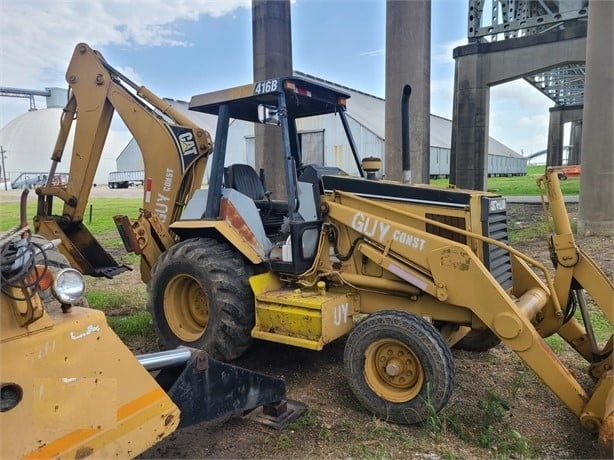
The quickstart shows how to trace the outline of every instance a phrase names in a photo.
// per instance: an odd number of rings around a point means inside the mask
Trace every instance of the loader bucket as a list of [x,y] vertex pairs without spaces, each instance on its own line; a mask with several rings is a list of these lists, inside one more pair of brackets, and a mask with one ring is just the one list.
[[[234,415],[243,415],[259,407],[284,407],[285,410],[277,413],[264,423],[280,428],[299,417],[305,410],[304,405],[293,401],[285,401],[286,393],[285,384],[283,380],[214,360],[204,351],[184,348],[167,352],[172,355],[188,351],[191,357],[183,364],[180,358],[175,366],[163,367],[156,377],[158,384],[164,389],[181,411],[179,428]],[[265,414],[274,411],[264,409]],[[142,362],[144,357],[137,357]]]

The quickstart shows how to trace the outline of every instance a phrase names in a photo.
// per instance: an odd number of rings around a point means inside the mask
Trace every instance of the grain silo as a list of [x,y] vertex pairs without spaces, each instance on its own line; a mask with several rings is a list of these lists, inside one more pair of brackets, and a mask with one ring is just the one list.
[[[13,180],[23,173],[47,173],[51,165],[51,155],[55,145],[60,125],[60,121],[66,99],[66,90],[59,88],[50,88],[46,99],[47,109],[33,109],[13,119],[0,129],[0,145],[4,153],[4,164],[7,179]],[[106,183],[108,172],[115,170],[114,159],[130,138],[129,132],[121,125],[113,123],[103,150],[103,155],[95,177],[95,183]],[[65,147],[62,163],[58,164],[57,173],[69,173],[75,127],[74,122]]]

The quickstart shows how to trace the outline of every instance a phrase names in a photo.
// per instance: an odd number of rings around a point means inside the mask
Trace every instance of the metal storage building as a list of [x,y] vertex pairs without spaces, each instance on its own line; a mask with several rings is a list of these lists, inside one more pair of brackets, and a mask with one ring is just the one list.
[[[377,156],[384,160],[385,106],[384,99],[300,72],[294,72],[302,77],[312,79],[350,94],[347,113],[350,125],[359,154],[363,157]],[[333,114],[307,119],[298,120],[299,135],[304,164],[315,163],[327,166],[337,166],[351,174],[356,172],[349,145],[346,141],[342,126]],[[430,171],[431,177],[448,177],[450,169],[450,157],[452,121],[436,115],[431,115],[431,126]],[[255,164],[255,154],[254,133],[252,124],[236,120],[229,128],[226,164],[239,163]],[[526,174],[528,160],[491,137],[489,140],[488,175],[521,175]],[[166,99],[169,103],[190,117],[213,136],[215,132],[216,117],[198,112],[189,111],[187,102]],[[133,139],[117,159],[118,170],[133,170],[140,160],[140,153]]]

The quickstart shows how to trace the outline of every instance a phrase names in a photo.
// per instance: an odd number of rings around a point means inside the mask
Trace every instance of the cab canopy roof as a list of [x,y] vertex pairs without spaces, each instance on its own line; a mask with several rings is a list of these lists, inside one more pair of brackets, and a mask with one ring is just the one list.
[[346,101],[350,95],[308,79],[292,76],[271,79],[223,90],[193,96],[190,101],[189,108],[196,111],[217,115],[221,105],[228,104],[230,118],[259,123],[258,108],[261,105],[277,108],[280,93],[285,92],[287,109],[289,118],[297,118],[315,116],[335,112],[346,109]]

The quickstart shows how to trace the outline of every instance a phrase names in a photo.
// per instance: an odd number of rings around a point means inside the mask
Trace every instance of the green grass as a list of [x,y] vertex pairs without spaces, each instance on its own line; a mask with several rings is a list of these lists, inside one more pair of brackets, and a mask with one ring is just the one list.
[[107,319],[109,325],[122,340],[125,341],[136,336],[153,337],[153,331],[150,325],[151,316],[146,309],[147,296],[144,284],[126,289],[124,286],[120,289],[110,287],[108,290],[103,288],[87,290],[86,295],[90,307],[105,312]]
[[139,336],[146,336],[153,335],[150,324],[151,317],[149,313],[145,311],[126,316],[121,316],[109,317],[107,318],[109,325],[122,340],[124,341],[132,337]]
[[288,425],[288,429],[295,431],[299,431],[304,429],[318,426],[317,416],[315,410],[308,408],[300,418]]
[[[142,203],[142,198],[91,198],[86,207],[83,221],[93,234],[97,235],[110,230],[115,230],[113,215],[124,214],[131,218],[136,218]],[[544,172],[544,166],[529,166],[527,175],[514,177],[493,177],[488,179],[488,189],[493,192],[508,196],[538,196],[539,192],[536,181]],[[19,204],[15,203],[3,203],[0,207],[0,231],[4,231],[18,224]],[[561,188],[564,195],[579,195],[579,179],[571,178],[565,181],[561,181]],[[431,184],[443,187],[448,187],[449,179],[430,180]],[[28,204],[28,213],[30,223],[35,212],[35,203],[31,201]],[[54,202],[54,214],[61,214],[62,204],[57,198]]]
[[87,291],[86,296],[90,307],[103,311],[112,313],[114,310],[123,309],[139,310],[145,308],[147,298],[144,284],[130,288],[122,287],[120,290],[112,289],[105,290],[93,289]]
[[86,297],[91,308],[99,310],[104,311],[110,308],[117,307],[125,304],[125,295],[122,293],[106,292],[93,290],[86,293]]
[[[131,218],[137,218],[142,204],[142,200],[138,198],[92,198],[87,205],[83,221],[93,234],[96,235],[113,230],[116,233],[115,225],[113,219],[113,215],[126,215]],[[3,203],[0,207],[0,231],[5,231],[13,227],[19,223],[19,203],[15,202]],[[28,202],[28,222],[32,225],[32,220],[36,211],[34,202]],[[54,205],[54,214],[61,214],[61,208],[57,199]]]
[[[485,395],[477,400],[477,405],[462,413],[457,412],[450,408],[446,408],[440,413],[441,425],[442,430],[448,427],[456,434],[458,438],[469,444],[476,445],[484,449],[488,449],[494,452],[495,458],[523,458],[530,455],[530,443],[510,426],[507,414],[510,409],[510,404],[500,395],[489,390]],[[512,399],[515,398],[514,386],[524,386],[524,381],[514,383],[512,387]]]
[[[539,190],[536,183],[537,179],[544,174],[544,166],[529,166],[527,172],[527,176],[505,177],[490,177],[487,181],[487,186],[489,191],[506,196],[535,196],[539,195]],[[568,180],[560,182],[563,195],[579,195],[579,178],[569,178]],[[449,179],[436,179],[429,182],[434,186],[449,187]]]
[[[612,328],[603,311],[598,308],[590,298],[587,298],[587,305],[589,312],[590,320],[592,325],[595,338],[599,346],[603,347],[612,333]],[[555,334],[545,339],[548,344],[556,353],[560,353],[566,350],[571,350],[571,348],[559,335]],[[578,305],[573,317],[581,324],[584,324],[580,310]]]
[[292,448],[294,444],[290,437],[287,434],[283,433],[278,438],[275,447],[279,450],[286,450]]
[[[112,231],[116,232],[115,224],[113,220],[113,216],[118,215],[126,215],[131,218],[137,218],[139,213],[139,208],[142,208],[142,199],[130,198],[93,198],[88,204],[87,210],[84,218],[84,222],[93,234],[96,234],[108,231]],[[90,218],[90,204],[91,206],[91,221]]]
[[[537,237],[545,237],[546,233],[546,229],[545,220],[540,222],[527,225],[518,225],[508,218],[509,245],[514,246],[523,241],[531,240]],[[545,240],[543,244],[547,244]]]

